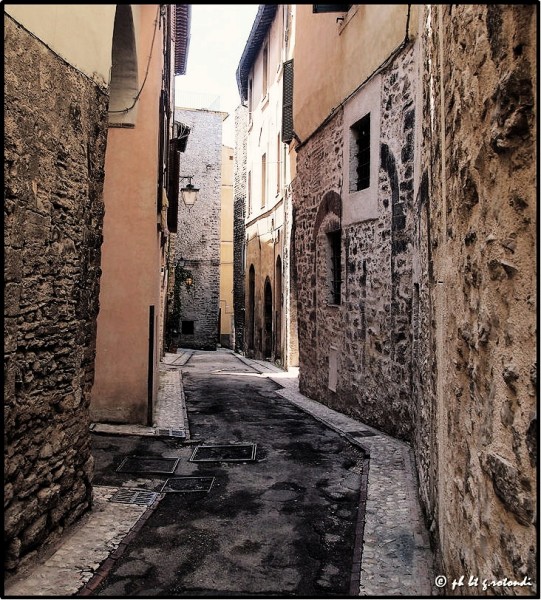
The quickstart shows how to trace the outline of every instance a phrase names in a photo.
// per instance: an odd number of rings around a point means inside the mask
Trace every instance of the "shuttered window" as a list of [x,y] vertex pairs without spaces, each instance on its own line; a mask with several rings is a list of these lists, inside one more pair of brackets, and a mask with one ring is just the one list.
[[293,138],[294,129],[293,128],[293,59],[292,59],[283,63],[283,97],[282,120],[282,141],[285,143],[289,143]]
[[331,5],[313,5],[313,13],[318,13],[339,12],[347,12],[352,5],[343,5],[333,4]]

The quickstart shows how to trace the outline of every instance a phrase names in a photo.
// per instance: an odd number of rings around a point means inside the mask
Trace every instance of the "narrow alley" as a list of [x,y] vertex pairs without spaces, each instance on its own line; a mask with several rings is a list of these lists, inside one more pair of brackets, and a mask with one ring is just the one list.
[[540,3],[517,4],[5,4],[4,19],[4,593],[5,597],[429,597],[538,595],[538,312],[538,33]]
[[[63,557],[51,558],[8,591],[10,596],[43,594],[44,579],[51,584],[50,594],[109,597],[198,597],[334,597],[405,594],[430,595],[431,555],[420,517],[406,445],[298,394],[296,371],[284,372],[268,362],[247,359],[225,349],[212,352],[187,350],[165,355],[157,413],[161,420],[153,435],[133,427],[96,425],[92,437],[96,492],[108,491],[108,507],[137,508],[129,534],[118,535],[120,523],[111,521],[110,529],[96,545],[106,544],[108,556],[93,573],[91,553],[80,555],[77,533],[64,543]],[[71,570],[67,556],[75,551]],[[179,378],[183,385],[169,385]],[[85,539],[85,525],[78,532]]]

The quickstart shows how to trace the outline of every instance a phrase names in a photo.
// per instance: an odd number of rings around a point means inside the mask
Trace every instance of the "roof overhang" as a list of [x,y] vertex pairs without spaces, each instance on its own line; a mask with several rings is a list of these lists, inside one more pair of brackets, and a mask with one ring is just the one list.
[[249,36],[237,69],[236,76],[241,101],[247,101],[248,78],[251,70],[264,41],[274,19],[278,5],[260,5],[257,13]]
[[175,57],[174,72],[175,76],[180,75],[185,75],[186,71],[190,36],[191,14],[191,5],[173,5],[175,8]]

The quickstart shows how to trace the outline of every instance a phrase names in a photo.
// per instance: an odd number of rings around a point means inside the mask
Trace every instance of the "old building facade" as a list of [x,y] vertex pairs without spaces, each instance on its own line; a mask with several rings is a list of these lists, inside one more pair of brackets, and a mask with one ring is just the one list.
[[171,323],[176,346],[206,350],[216,350],[219,336],[218,324],[220,301],[220,223],[222,144],[222,122],[227,113],[203,109],[185,109],[176,107],[174,120],[190,131],[185,152],[181,155],[179,174],[181,190],[189,185],[198,189],[197,199],[193,205],[188,205],[180,198],[178,210],[178,226],[183,235],[177,235],[175,253],[175,291],[172,306],[174,317]]
[[234,241],[233,226],[233,180],[234,148],[227,146],[222,146],[221,185],[220,232],[220,298],[219,321],[219,342],[222,347],[234,348],[234,318],[233,295],[233,245]]
[[296,136],[297,175],[293,185],[301,392],[412,443],[417,462],[421,500],[426,511],[441,571],[454,578],[464,573],[481,573],[488,578],[535,579],[535,426],[535,264],[534,163],[535,77],[535,8],[530,7],[367,5],[298,5],[296,19],[293,124]]
[[[93,467],[90,445],[88,406],[93,378],[98,306],[100,254],[104,205],[102,197],[107,129],[108,88],[115,6],[83,6],[70,10],[62,6],[47,7],[10,5],[5,12],[5,169],[4,242],[5,246],[4,423],[4,520],[5,568],[11,573],[47,540],[62,532],[91,506],[91,483]],[[85,49],[75,43],[78,38],[87,40]],[[102,51],[90,53],[89,44]],[[58,35],[59,31],[70,32],[65,36]]]
[[[109,111],[109,124],[104,191],[105,212],[101,286],[97,336],[96,370],[90,414],[95,421],[152,424],[158,385],[158,363],[161,353],[163,331],[166,252],[169,232],[176,231],[177,186],[169,187],[169,152],[175,152],[175,147],[168,142],[173,138],[173,75],[184,72],[183,55],[174,60],[173,31],[189,27],[189,13],[182,4],[175,11],[167,5],[125,5],[117,10],[115,28],[119,42],[113,46],[112,95]],[[184,43],[179,38],[179,49]]]
[[290,261],[290,245],[292,221],[292,206],[289,192],[294,154],[284,142],[283,130],[284,80],[289,77],[294,42],[293,35],[294,7],[290,5],[262,5],[259,9],[237,70],[237,78],[241,100],[247,103],[244,227],[245,233],[244,269],[245,311],[243,336],[244,352],[253,357],[270,359],[286,366],[297,365],[296,325],[293,312],[288,309],[291,302]]
[[[124,157],[128,143],[113,139],[112,127],[129,128],[137,139],[135,112],[123,110],[150,89],[143,90],[143,70],[135,55],[150,48],[154,23],[161,33],[155,36],[157,46],[178,38],[180,57],[186,52],[188,6],[179,4],[180,29],[173,35],[172,9],[155,5],[147,7],[119,6],[10,5],[5,12],[6,131],[5,272],[5,475],[5,566],[9,574],[18,569],[48,542],[54,540],[92,506],[93,463],[89,434],[91,393],[94,382],[101,271],[122,279],[123,273],[111,273],[111,260],[102,260],[102,241],[105,234],[112,241],[103,222],[106,210],[125,224],[131,219],[111,203],[111,180],[123,177],[130,164]],[[158,156],[153,153],[156,165],[148,193],[154,208],[150,221],[156,236],[156,193]],[[160,252],[150,266],[159,297]],[[149,117],[148,106],[142,109],[138,117]],[[116,354],[107,358],[113,362],[120,357]]]

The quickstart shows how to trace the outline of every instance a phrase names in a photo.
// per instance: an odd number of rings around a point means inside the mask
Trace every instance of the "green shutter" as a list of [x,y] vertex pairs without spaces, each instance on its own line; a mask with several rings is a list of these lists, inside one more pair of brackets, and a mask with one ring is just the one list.
[[318,13],[339,12],[347,12],[352,5],[343,5],[333,4],[331,5],[313,5],[313,13]]
[[282,118],[282,142],[287,143],[291,142],[294,133],[293,126],[293,59],[292,59],[283,63],[283,95]]

